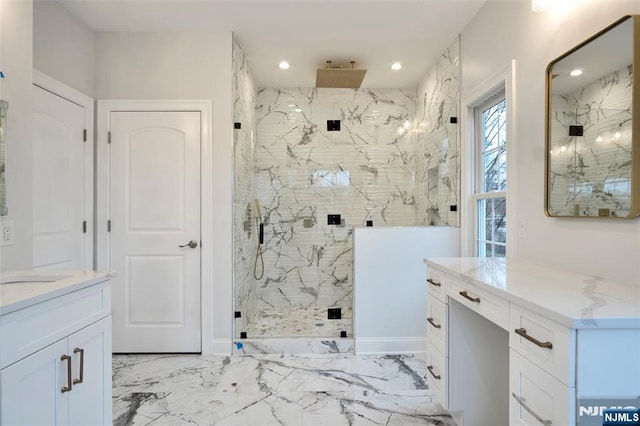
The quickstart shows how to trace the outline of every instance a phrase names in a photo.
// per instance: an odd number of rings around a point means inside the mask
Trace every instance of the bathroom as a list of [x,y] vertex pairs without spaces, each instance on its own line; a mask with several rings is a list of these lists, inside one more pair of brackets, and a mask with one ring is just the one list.
[[[256,246],[243,229],[247,206],[253,204],[254,194],[238,199],[235,190],[237,172],[233,140],[248,129],[245,123],[262,117],[238,119],[234,89],[234,41],[232,31],[220,30],[191,33],[156,29],[154,33],[132,32],[125,29],[93,34],[86,26],[78,30],[84,37],[74,37],[71,29],[79,25],[66,11],[50,5],[45,14],[33,2],[2,2],[0,7],[2,23],[0,67],[7,77],[0,81],[0,98],[9,100],[8,135],[11,145],[7,168],[9,219],[14,223],[15,245],[0,248],[0,270],[30,269],[33,249],[31,240],[33,209],[31,186],[33,168],[30,125],[32,69],[37,69],[60,80],[95,99],[212,99],[213,141],[211,197],[214,208],[206,219],[211,225],[209,276],[203,276],[203,314],[202,353],[231,354],[243,329],[236,318],[238,269],[244,267],[242,275],[251,279]],[[637,220],[607,221],[549,218],[544,213],[544,78],[546,65],[565,51],[625,14],[640,13],[638,2],[584,1],[577,2],[570,14],[533,13],[526,2],[488,2],[481,5],[459,35],[459,115],[464,115],[461,105],[477,96],[479,88],[514,61],[513,154],[512,178],[507,189],[510,209],[508,235],[510,256],[635,284],[640,283],[640,224]],[[474,223],[462,206],[453,220],[442,224],[459,226],[463,237],[461,255],[474,255],[469,236]],[[47,20],[67,22],[70,33],[53,35],[34,44],[36,26],[46,24]],[[318,247],[324,247],[321,261],[330,258],[324,241],[313,241],[308,245],[305,262],[318,262]],[[300,225],[306,217],[326,224],[326,215],[344,211],[301,211]],[[336,233],[367,221],[366,212],[347,217],[345,228],[335,228]],[[268,239],[271,235],[268,222],[269,200],[259,199]],[[460,152],[460,191],[465,187],[464,148]],[[48,44],[60,43],[59,36],[68,48],[54,50],[57,55],[47,55]],[[457,192],[459,203],[444,201],[445,206],[468,203],[465,192]],[[425,216],[416,221],[390,224],[408,226],[428,224]],[[384,222],[378,212],[371,219],[375,228],[384,226]],[[417,117],[417,107],[407,108],[406,118]],[[240,241],[246,256],[240,261],[236,254]],[[140,60],[127,68],[121,65],[135,56]],[[290,102],[282,100],[270,103],[289,109]],[[333,112],[340,109],[331,102],[325,105]],[[234,122],[242,122],[242,129],[234,129]],[[417,89],[411,96],[417,101],[420,95]],[[264,253],[267,266],[272,252]]]

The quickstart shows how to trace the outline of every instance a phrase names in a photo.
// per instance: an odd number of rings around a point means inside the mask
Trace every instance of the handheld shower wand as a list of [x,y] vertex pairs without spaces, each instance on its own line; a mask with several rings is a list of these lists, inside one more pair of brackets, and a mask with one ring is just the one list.
[[[258,280],[262,279],[264,275],[264,262],[262,250],[262,245],[264,242],[264,225],[261,218],[261,211],[259,202],[258,198],[254,200],[255,210],[255,215],[256,225],[259,231],[258,234],[258,240],[256,250],[256,255],[254,263],[253,274],[255,279]],[[258,275],[258,259],[260,259],[261,266],[260,268],[260,272]]]

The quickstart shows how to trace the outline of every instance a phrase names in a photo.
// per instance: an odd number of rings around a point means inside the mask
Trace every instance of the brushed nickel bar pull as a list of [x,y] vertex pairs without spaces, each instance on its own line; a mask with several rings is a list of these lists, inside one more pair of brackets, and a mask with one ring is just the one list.
[[524,397],[519,397],[514,393],[512,391],[512,395],[519,404],[540,423],[546,426],[551,426],[552,424],[552,420],[545,420],[543,419],[529,407],[526,405]]
[[66,361],[67,363],[67,386],[62,387],[61,390],[62,393],[68,392],[72,390],[72,365],[71,356],[67,355],[62,355],[61,357],[61,361]]
[[432,326],[438,329],[442,328],[440,324],[436,324],[433,320],[433,317],[428,317],[427,320]]
[[527,334],[527,332],[525,328],[519,328],[514,330],[516,334],[517,334],[535,344],[540,347],[548,349],[552,349],[553,346],[551,342],[542,342]]
[[437,287],[441,287],[441,283],[439,282],[437,282],[430,278],[429,277],[426,281],[430,284]]
[[73,380],[73,384],[78,384],[83,383],[83,378],[84,372],[83,374],[84,366],[84,349],[79,348],[75,348],[73,353],[80,353],[80,362],[79,375],[79,379],[75,379]]
[[475,297],[475,298],[468,295],[468,293],[465,289],[465,291],[460,291],[459,294],[465,298],[471,301],[476,303],[480,303],[481,301],[479,297]]
[[430,373],[433,377],[434,379],[439,380],[441,379],[441,377],[440,375],[436,375],[433,371],[433,366],[431,365],[429,366],[427,366],[427,368]]

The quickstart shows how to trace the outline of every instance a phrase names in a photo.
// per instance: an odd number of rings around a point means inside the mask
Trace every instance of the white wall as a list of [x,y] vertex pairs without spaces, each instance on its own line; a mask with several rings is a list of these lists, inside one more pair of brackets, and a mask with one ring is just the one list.
[[233,139],[232,58],[232,32],[183,33],[96,33],[96,86],[95,95],[97,99],[213,99],[212,127],[213,150],[213,169],[213,217],[202,219],[213,224],[213,241],[204,240],[203,244],[213,244],[213,259],[203,259],[202,262],[213,262],[213,285],[209,292],[212,296],[211,304],[213,308],[211,344],[215,352],[231,353],[232,321],[233,264],[232,258]]
[[391,353],[422,352],[426,351],[427,341],[427,298],[426,269],[423,259],[437,257],[455,257],[460,255],[460,228],[447,226],[427,226],[423,227],[354,227],[353,260],[354,335],[356,353]]
[[31,122],[32,100],[32,11],[33,5],[31,0],[0,0],[0,18],[2,70],[7,77],[0,81],[0,93],[3,99],[9,102],[6,139],[7,145],[7,169],[6,173],[8,217],[1,217],[0,221],[9,220],[14,221],[14,245],[0,248],[0,270],[17,269],[30,269],[32,264],[32,143]]
[[548,63],[580,42],[626,14],[640,13],[640,1],[605,1],[583,0],[568,14],[561,16],[551,13],[532,13],[529,1],[516,2],[488,1],[461,34],[462,86],[462,100],[484,81],[508,65],[511,59],[516,59],[515,140],[509,142],[510,149],[516,149],[516,194],[515,201],[518,220],[510,226],[518,226],[522,220],[526,228],[526,238],[518,238],[515,256],[640,285],[640,219],[628,220],[572,219],[549,218],[544,215],[544,117],[545,69]]
[[95,83],[95,33],[57,2],[53,1],[35,1],[33,8],[33,64],[34,68],[60,81],[90,97],[94,97]]

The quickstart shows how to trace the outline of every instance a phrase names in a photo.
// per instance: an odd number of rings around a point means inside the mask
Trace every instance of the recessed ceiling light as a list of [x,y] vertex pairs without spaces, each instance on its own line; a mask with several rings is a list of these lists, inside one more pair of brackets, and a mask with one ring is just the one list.
[[574,69],[576,70],[572,70],[570,73],[571,76],[579,76],[583,74],[583,71],[580,69]]
[[283,69],[288,69],[290,66],[290,64],[286,61],[281,61],[279,64],[279,68],[285,70]]
[[391,65],[392,70],[400,70],[402,68],[402,64],[398,62],[396,62]]

